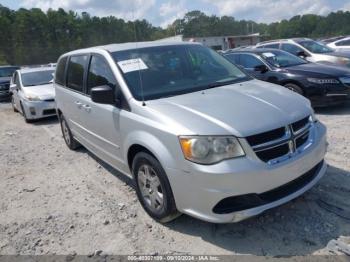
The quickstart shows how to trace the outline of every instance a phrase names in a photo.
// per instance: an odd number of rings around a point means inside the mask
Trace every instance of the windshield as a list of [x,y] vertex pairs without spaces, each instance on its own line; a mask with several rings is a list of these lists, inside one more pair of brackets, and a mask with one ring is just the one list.
[[13,74],[18,68],[14,67],[9,67],[7,68],[0,68],[0,77],[11,77]]
[[38,71],[34,72],[22,73],[21,77],[22,79],[23,86],[32,86],[43,85],[51,83],[53,79],[53,76],[54,70],[46,70],[44,71]]
[[305,40],[307,41],[302,41],[298,42],[299,44],[311,52],[314,53],[318,54],[327,53],[333,52],[334,50],[327,46],[318,42],[310,40]]
[[250,78],[218,53],[208,48],[198,45],[173,45],[171,46],[162,46],[114,52],[112,54],[124,77],[135,99],[142,100],[142,94],[145,100],[155,99],[198,91],[237,82],[249,80]]
[[273,51],[269,51],[261,53],[260,55],[265,61],[274,66],[280,68],[294,66],[307,63],[306,61],[298,57],[286,52],[277,50],[271,50]]

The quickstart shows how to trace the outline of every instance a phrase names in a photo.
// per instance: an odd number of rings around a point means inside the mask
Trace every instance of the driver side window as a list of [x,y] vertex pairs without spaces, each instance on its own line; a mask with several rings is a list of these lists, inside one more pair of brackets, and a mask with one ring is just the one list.
[[96,55],[92,55],[91,59],[88,73],[87,88],[87,92],[90,96],[91,90],[92,88],[100,86],[108,86],[115,90],[117,85],[117,82],[114,76],[110,67],[105,60],[105,59],[100,56]]
[[249,69],[253,69],[258,66],[264,65],[260,60],[252,55],[248,54],[241,54],[240,57],[240,63],[244,68]]
[[301,52],[304,52],[304,50],[303,50],[297,46],[296,45],[288,44],[282,44],[282,45],[281,49],[294,55],[299,56],[297,55]]

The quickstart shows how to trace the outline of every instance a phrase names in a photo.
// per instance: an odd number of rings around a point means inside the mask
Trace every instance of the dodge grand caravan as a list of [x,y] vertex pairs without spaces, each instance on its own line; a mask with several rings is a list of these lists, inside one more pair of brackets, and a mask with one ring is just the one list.
[[171,43],[145,42],[109,45],[74,51],[60,57],[55,74],[56,104],[64,139],[69,149],[75,149],[81,145],[121,172],[135,180],[136,192],[142,206],[149,215],[160,222],[167,222],[184,213],[203,220],[216,223],[235,222],[254,216],[297,197],[315,185],[325,173],[326,127],[317,120],[307,99],[283,87],[253,79],[216,52],[196,43]]

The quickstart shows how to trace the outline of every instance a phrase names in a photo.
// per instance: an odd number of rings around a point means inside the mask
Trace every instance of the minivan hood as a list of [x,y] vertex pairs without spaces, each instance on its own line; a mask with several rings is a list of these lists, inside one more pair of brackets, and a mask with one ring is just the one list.
[[343,67],[329,65],[313,63],[306,63],[308,64],[303,64],[295,66],[285,68],[288,72],[293,73],[301,74],[309,76],[322,77],[319,75],[322,75],[330,77],[338,77],[350,75],[350,70]]
[[55,98],[55,90],[53,86],[53,84],[49,84],[45,85],[33,86],[27,87],[23,87],[25,93],[37,96],[42,100],[53,99]]
[[[312,110],[309,101],[303,97],[280,86],[256,80],[252,80],[246,82],[224,86],[193,93],[166,98],[147,102],[147,106],[159,120],[164,121],[169,127],[182,126],[184,129],[171,130],[179,135],[234,135],[238,137],[243,137],[278,128],[299,120],[311,114]],[[184,130],[191,133],[183,134]]]

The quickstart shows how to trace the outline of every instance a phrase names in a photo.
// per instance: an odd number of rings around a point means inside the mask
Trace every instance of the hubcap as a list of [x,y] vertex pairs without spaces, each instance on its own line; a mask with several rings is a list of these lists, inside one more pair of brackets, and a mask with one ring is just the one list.
[[70,144],[70,137],[68,128],[66,123],[65,120],[62,120],[62,125],[63,135],[65,140],[67,144]]
[[164,199],[163,190],[158,177],[155,171],[150,165],[144,164],[139,168],[138,173],[138,184],[142,194],[144,201],[149,208],[153,211],[156,212],[163,208],[164,203]]

